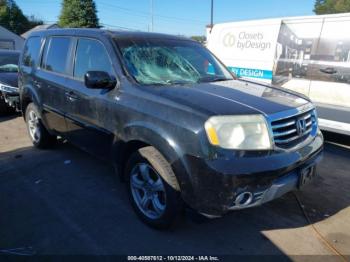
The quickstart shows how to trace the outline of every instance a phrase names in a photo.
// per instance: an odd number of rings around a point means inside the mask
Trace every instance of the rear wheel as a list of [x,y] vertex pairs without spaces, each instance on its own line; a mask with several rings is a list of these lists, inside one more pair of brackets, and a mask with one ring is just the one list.
[[33,103],[31,103],[27,106],[25,116],[27,127],[28,132],[31,140],[34,146],[40,148],[47,148],[52,146],[56,140],[56,136],[51,136],[43,125],[36,107]]
[[169,163],[165,159],[154,147],[146,147],[140,149],[131,156],[128,162],[126,170],[127,182],[130,200],[136,212],[143,221],[152,227],[160,229],[168,228],[175,222],[182,210],[182,202],[178,188],[177,181]]

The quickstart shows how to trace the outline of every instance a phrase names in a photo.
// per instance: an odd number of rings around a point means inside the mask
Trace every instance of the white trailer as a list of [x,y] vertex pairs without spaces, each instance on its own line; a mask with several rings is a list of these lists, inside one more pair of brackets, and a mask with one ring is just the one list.
[[299,92],[310,97],[317,106],[320,125],[322,129],[350,135],[350,13],[345,14],[269,19],[244,21],[215,24],[212,29],[207,28],[207,46],[237,76],[255,81],[260,81]]

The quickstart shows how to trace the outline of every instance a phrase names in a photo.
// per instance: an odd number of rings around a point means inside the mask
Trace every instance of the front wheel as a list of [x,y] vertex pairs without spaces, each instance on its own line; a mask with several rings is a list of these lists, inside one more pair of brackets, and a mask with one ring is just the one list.
[[180,195],[177,181],[169,163],[165,159],[154,147],[144,147],[135,152],[130,158],[127,165],[126,172],[129,195],[132,205],[140,218],[147,224],[155,228],[162,229],[170,227],[178,217],[182,210],[182,200]]
[[52,146],[56,140],[56,136],[51,136],[43,125],[39,116],[38,110],[37,110],[36,106],[32,103],[31,103],[26,107],[25,118],[28,132],[31,140],[34,146],[40,148],[47,148]]

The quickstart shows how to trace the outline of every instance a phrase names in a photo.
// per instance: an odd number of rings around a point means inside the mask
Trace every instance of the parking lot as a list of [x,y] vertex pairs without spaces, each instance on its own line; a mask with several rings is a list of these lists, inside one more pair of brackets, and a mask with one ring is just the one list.
[[324,158],[318,169],[318,178],[301,192],[290,193],[277,200],[260,207],[234,212],[222,218],[213,220],[202,219],[188,211],[185,217],[172,230],[163,232],[150,229],[137,218],[129,204],[124,186],[115,176],[111,166],[77,149],[66,142],[60,141],[54,149],[42,151],[33,148],[29,140],[23,119],[17,115],[0,117],[0,254],[15,253],[27,255],[37,254],[124,255],[134,254],[149,255],[167,254],[180,255],[279,255],[296,260],[307,260],[311,254],[328,260],[341,261],[350,258],[350,147],[326,142]]

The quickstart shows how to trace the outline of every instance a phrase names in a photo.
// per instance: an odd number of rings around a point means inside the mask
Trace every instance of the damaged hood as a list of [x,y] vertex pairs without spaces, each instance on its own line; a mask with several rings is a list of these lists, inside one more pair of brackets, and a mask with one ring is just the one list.
[[153,89],[158,90],[156,94],[175,102],[190,107],[203,113],[221,115],[248,114],[263,114],[267,115],[296,108],[309,103],[309,100],[303,95],[293,92],[285,91],[281,89],[261,84],[239,80],[224,81],[208,83],[202,83],[191,85],[177,85],[158,88]]

